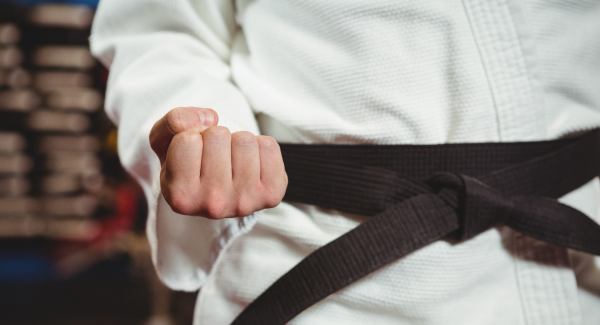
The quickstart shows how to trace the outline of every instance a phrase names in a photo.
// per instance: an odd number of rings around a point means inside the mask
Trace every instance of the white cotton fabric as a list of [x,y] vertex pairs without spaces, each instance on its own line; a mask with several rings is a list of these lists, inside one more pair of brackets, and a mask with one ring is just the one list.
[[[233,131],[245,130],[270,135],[280,142],[366,144],[438,144],[464,142],[505,142],[553,139],[579,133],[600,126],[600,1],[512,0],[237,0],[101,0],[90,40],[93,53],[110,69],[105,109],[119,128],[119,152],[123,165],[142,184],[150,205],[148,232],[154,262],[161,279],[173,289],[192,291],[201,288],[195,312],[195,324],[227,324],[263,290],[312,251],[355,227],[366,218],[306,205],[284,203],[248,217],[216,221],[174,214],[160,194],[158,160],[149,148],[148,135],[152,124],[171,109],[180,106],[211,107],[219,113],[220,123]],[[600,324],[600,264],[593,258],[528,238],[505,227],[498,227],[455,246],[441,240],[389,265],[320,302],[293,319],[290,324],[524,324],[533,325]],[[600,184],[596,179],[562,200],[597,219]]]

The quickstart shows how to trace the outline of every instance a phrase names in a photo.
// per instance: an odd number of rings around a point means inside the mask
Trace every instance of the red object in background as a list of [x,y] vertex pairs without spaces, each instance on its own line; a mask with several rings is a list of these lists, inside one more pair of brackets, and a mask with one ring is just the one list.
[[109,70],[103,65],[99,65],[99,74],[102,79],[106,85],[107,81],[108,83]]
[[114,215],[102,221],[101,222],[101,231],[96,237],[91,240],[92,244],[101,242],[115,235],[132,229],[134,222],[138,215],[138,192],[131,184],[123,183],[118,185],[115,191],[115,211]]
[[113,191],[112,199],[114,203],[114,213],[105,219],[92,221],[98,225],[90,233],[88,237],[82,237],[76,240],[67,240],[56,242],[52,249],[52,256],[54,256],[54,262],[55,269],[58,275],[63,278],[67,278],[74,275],[103,260],[123,251],[124,240],[131,231],[139,214],[138,202],[141,194],[140,190],[130,183],[119,183],[113,187],[107,187],[107,191]]

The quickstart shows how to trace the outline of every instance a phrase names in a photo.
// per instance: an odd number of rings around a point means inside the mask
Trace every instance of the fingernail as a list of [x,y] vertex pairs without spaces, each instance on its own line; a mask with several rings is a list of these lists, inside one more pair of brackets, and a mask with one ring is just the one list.
[[212,112],[208,111],[199,111],[200,119],[203,123],[204,126],[212,126],[214,122],[214,116]]

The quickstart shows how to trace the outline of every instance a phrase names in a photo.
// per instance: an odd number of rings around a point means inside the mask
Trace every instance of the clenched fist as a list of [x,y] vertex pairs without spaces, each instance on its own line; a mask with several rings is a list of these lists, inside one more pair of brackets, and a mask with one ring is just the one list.
[[191,107],[180,107],[172,110],[155,123],[150,133],[150,145],[160,159],[161,167],[160,182],[163,195],[174,212],[186,215],[200,216],[212,219],[245,216],[262,209],[275,207],[281,202],[287,187],[287,179],[279,145],[271,136],[256,136],[249,132],[243,131],[232,133],[225,127],[217,126],[218,116],[216,112],[210,109]]

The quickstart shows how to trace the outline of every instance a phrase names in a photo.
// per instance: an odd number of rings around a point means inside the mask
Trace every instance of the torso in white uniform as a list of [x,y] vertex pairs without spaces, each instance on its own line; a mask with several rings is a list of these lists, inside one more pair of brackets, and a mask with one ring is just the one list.
[[[148,231],[158,272],[166,283],[177,289],[192,290],[202,287],[197,304],[195,324],[227,324],[254,298],[309,253],[353,228],[366,217],[346,215],[308,205],[282,203],[279,207],[244,218],[216,221],[175,215],[158,194],[158,163],[146,141],[151,124],[173,107],[193,105],[217,109],[221,123],[233,131],[246,130],[271,135],[281,142],[365,144],[438,144],[464,142],[505,142],[553,139],[600,126],[600,1],[571,1],[432,0],[422,1],[374,0],[240,0],[234,4],[224,0],[186,1],[182,0],[124,1],[101,2],[91,41],[93,52],[111,68],[106,110],[120,125],[119,147],[124,165],[140,180],[152,205]],[[292,320],[291,324],[508,324],[551,325],[600,323],[600,273],[589,256],[570,257],[567,250],[527,238],[505,227],[497,227],[456,246],[441,240],[393,263],[315,305]],[[599,186],[595,180],[564,200],[593,217],[597,217]]]

